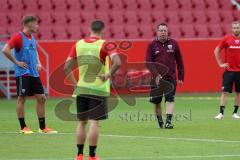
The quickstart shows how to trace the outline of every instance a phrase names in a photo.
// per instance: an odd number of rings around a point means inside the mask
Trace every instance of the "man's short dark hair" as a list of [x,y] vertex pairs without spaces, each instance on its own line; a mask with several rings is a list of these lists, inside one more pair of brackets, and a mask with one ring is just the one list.
[[164,26],[168,27],[167,23],[163,22],[157,25],[157,30],[159,27],[160,26]]
[[94,32],[100,32],[104,29],[105,25],[103,21],[99,20],[96,20],[92,22],[91,25],[91,30]]
[[38,19],[36,16],[31,15],[27,15],[23,17],[22,22],[23,25],[26,25],[31,22],[35,22],[39,20]]

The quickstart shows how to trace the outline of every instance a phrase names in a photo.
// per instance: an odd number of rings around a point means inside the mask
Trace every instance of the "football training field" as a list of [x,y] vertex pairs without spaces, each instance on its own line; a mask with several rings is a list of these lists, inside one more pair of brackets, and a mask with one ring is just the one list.
[[[101,134],[97,152],[100,157],[104,160],[172,160],[178,159],[191,160],[240,160],[240,121],[231,119],[231,115],[233,108],[233,97],[230,97],[225,113],[225,119],[217,121],[213,118],[219,111],[219,94],[179,94],[176,99],[174,125],[174,130],[159,129],[153,115],[153,108],[146,98],[138,98],[136,106],[129,107],[125,102],[120,100],[119,106],[111,112],[108,120],[101,123]],[[35,100],[28,100],[26,104],[26,122],[29,127],[36,132],[30,135],[23,135],[19,133],[19,125],[16,116],[15,107],[16,99],[10,100],[0,99],[0,160],[73,160],[76,154],[75,139],[75,131],[76,121],[65,122],[56,117],[55,112],[55,105],[62,99],[48,99],[46,106],[47,113],[46,120],[48,126],[59,131],[59,134],[49,135],[37,133],[38,128],[38,122],[35,110]],[[88,146],[85,146],[85,155],[88,155]],[[75,112],[75,105],[70,109]]]

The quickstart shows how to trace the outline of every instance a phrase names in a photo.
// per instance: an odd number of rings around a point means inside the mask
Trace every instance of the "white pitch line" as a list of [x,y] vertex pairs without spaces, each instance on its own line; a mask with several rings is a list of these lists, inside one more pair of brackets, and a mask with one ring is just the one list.
[[187,159],[202,158],[220,158],[235,157],[240,157],[240,155],[201,155],[203,156],[199,155],[195,155],[197,156],[166,156],[150,157],[119,157],[105,158],[102,160],[140,160],[144,159],[144,160],[148,159],[149,160],[153,159],[155,160],[170,159]]
[[[220,100],[220,95],[219,97],[211,96],[185,96],[187,97],[183,96],[177,96],[176,94],[176,100],[211,100],[209,101],[214,100]],[[135,98],[144,99],[148,99],[148,97],[137,97]],[[235,98],[233,97],[228,97],[228,99],[232,100]]]
[[177,138],[171,137],[158,137],[148,136],[150,137],[146,136],[135,136],[119,135],[103,135],[103,134],[100,136],[107,137],[123,138],[127,138],[142,139],[147,139],[162,140],[176,140],[191,141],[209,142],[214,142],[229,143],[240,143],[240,141],[232,141],[228,140],[212,139],[207,139],[191,138],[185,138],[181,137]]
[[[177,137],[165,137],[147,136],[140,136],[122,135],[116,135],[106,134],[102,134],[99,136],[106,137],[121,138],[138,139],[158,140],[172,140],[189,141],[207,142],[225,143],[240,143],[240,141],[229,140],[215,139],[209,139],[195,138]],[[73,135],[76,133],[66,132],[61,132],[57,134],[43,134],[35,133],[32,135]],[[19,132],[0,132],[0,134],[17,134],[21,135],[21,133]]]
[[[176,99],[185,100],[220,100],[220,97],[193,97],[195,96],[189,97],[183,97],[179,96],[178,98],[176,95]],[[232,99],[231,100],[235,98],[233,97],[228,97],[228,99]]]
[[[240,155],[194,155],[192,156],[165,156],[149,157],[110,157],[100,158],[103,160],[150,160],[154,159],[154,160],[177,159],[189,159],[208,158],[227,158],[240,157]],[[26,158],[22,159],[17,158],[19,159],[7,159],[10,160],[59,160],[59,158],[32,158]],[[61,158],[61,160],[71,160],[74,158]]]

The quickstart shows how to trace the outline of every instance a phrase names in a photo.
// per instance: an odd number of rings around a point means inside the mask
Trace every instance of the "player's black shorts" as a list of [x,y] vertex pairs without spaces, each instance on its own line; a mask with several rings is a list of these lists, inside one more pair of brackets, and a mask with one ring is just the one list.
[[156,85],[155,79],[152,79],[151,84],[150,101],[151,103],[158,104],[162,102],[163,95],[165,98],[165,102],[174,102],[176,90],[176,80],[161,80],[159,85]]
[[81,120],[104,120],[108,118],[107,98],[108,97],[103,97],[91,95],[78,95],[76,100],[77,106],[77,111],[78,119]]
[[235,90],[236,92],[240,92],[240,72],[225,71],[223,74],[222,89],[223,93],[224,92],[232,93],[233,87],[235,84]]
[[20,77],[15,77],[16,81],[17,89],[17,95],[20,96],[32,96],[36,94],[44,94],[44,87],[43,89],[42,83],[40,77],[24,76],[18,76]]

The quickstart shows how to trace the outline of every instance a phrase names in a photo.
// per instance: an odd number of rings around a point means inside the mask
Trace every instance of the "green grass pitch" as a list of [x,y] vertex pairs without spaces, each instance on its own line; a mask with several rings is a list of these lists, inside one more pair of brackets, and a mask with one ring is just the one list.
[[[231,115],[233,108],[233,97],[230,97],[228,105],[226,109],[225,119],[218,121],[214,120],[213,118],[219,110],[219,94],[180,94],[176,96],[175,115],[174,123],[175,127],[173,130],[158,129],[157,124],[152,117],[153,112],[153,108],[146,98],[138,98],[136,106],[130,107],[124,102],[120,101],[118,107],[111,112],[109,120],[101,122],[101,134],[97,152],[103,160],[160,160],[177,159],[200,160],[216,160],[220,159],[227,160],[240,160],[240,121],[231,119]],[[47,116],[47,125],[59,131],[59,134],[51,135],[45,135],[36,133],[31,135],[23,135],[19,133],[19,126],[16,117],[15,107],[16,99],[10,100],[0,99],[0,160],[73,160],[76,153],[75,142],[75,131],[76,121],[69,122],[63,121],[57,118],[54,111],[55,105],[62,99],[48,99],[46,104]],[[28,125],[32,130],[37,131],[38,127],[38,122],[35,110],[35,101],[31,99],[26,102],[26,121]],[[85,144],[85,155],[88,155],[88,146]],[[75,111],[75,106],[72,106],[72,110]]]

